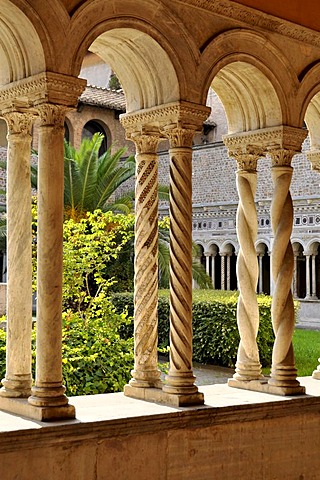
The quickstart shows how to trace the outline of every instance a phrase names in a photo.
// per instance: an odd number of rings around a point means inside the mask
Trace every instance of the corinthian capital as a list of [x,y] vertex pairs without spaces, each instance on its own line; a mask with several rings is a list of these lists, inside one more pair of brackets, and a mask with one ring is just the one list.
[[2,114],[7,124],[8,130],[9,135],[17,134],[22,135],[31,135],[32,127],[33,122],[35,117],[34,113],[30,112],[23,113],[16,111],[13,111]]
[[293,157],[297,152],[295,150],[280,148],[273,148],[267,151],[271,159],[272,167],[281,166],[291,166],[291,162]]
[[63,128],[64,125],[65,115],[68,109],[68,108],[64,106],[47,103],[44,103],[37,106],[36,108],[39,115],[40,121],[40,126],[52,126],[58,128]]
[[179,125],[168,125],[163,128],[162,132],[163,132],[164,136],[168,138],[170,144],[170,148],[185,147],[192,148],[192,142],[196,129],[195,127],[183,127]]
[[143,132],[136,131],[128,133],[126,138],[131,140],[135,143],[137,152],[139,154],[156,154],[157,152],[160,136],[159,132],[155,131],[141,131]]

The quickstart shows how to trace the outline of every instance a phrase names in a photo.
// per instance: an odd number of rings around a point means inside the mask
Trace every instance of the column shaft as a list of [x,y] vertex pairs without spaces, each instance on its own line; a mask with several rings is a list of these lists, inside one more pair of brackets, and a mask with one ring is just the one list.
[[231,284],[231,280],[230,275],[231,277],[230,266],[230,262],[231,258],[229,254],[228,253],[226,257],[227,267],[227,286],[226,288],[229,292]]
[[221,290],[225,290],[225,259],[226,255],[221,253],[220,255],[221,259]]
[[305,298],[307,299],[311,297],[311,290],[310,273],[310,255],[306,255],[306,296]]
[[274,239],[271,257],[272,273],[274,284],[274,289],[272,305],[272,320],[275,337],[275,341],[273,349],[271,377],[268,384],[280,387],[298,387],[299,383],[296,379],[297,372],[295,366],[292,339],[295,324],[293,299],[291,289],[294,264],[293,251],[290,240],[293,222],[293,205],[289,189],[293,170],[290,164],[294,152],[282,149],[270,153],[273,163],[271,171],[274,188],[271,210],[271,221]]
[[134,348],[135,364],[130,385],[137,387],[153,387],[159,384],[160,373],[158,366],[157,344],[158,340],[158,207],[158,165],[157,148],[159,140],[158,136],[146,135],[136,135],[131,137],[136,142],[137,152],[136,158],[135,221],[135,266],[134,289],[134,336],[135,344]]
[[7,337],[6,360],[6,376],[2,382],[4,386],[0,391],[0,396],[17,397],[28,397],[31,392],[31,342],[32,320],[32,258],[31,203],[30,164],[31,146],[31,131],[33,119],[33,114],[12,112],[5,115],[8,126],[7,188],[7,250],[8,260],[7,267],[8,271],[7,288]]
[[317,256],[313,255],[311,257],[312,266],[311,270],[312,286],[312,290],[311,295],[313,299],[317,299],[316,292],[316,257]]
[[47,104],[38,107],[41,122],[39,128],[39,155],[38,178],[38,233],[37,244],[38,248],[37,267],[37,335],[36,379],[29,402],[33,405],[46,407],[67,405],[69,399],[64,395],[65,389],[62,384],[62,277],[63,259],[62,255],[63,239],[63,214],[64,154],[63,147],[65,107]]
[[263,255],[260,254],[258,257],[259,261],[259,282],[258,293],[263,293]]
[[258,228],[257,215],[254,199],[257,181],[257,174],[256,170],[257,160],[260,155],[246,154],[235,156],[238,161],[237,181],[237,185],[239,196],[239,203],[237,213],[237,234],[240,247],[238,255],[237,268],[237,275],[240,294],[237,309],[237,320],[240,336],[240,340],[236,365],[236,371],[234,378],[238,380],[254,380],[261,377],[261,367],[259,359],[259,353],[256,340],[259,324],[259,312],[256,293],[259,271],[255,246]]
[[192,141],[194,130],[185,130],[179,127],[166,132],[170,141],[170,280],[170,367],[163,390],[167,393],[190,395],[197,393],[198,389],[194,384],[195,379],[192,368]]
[[216,255],[215,254],[211,256],[211,269],[212,269],[211,273],[212,285],[213,289],[215,289],[215,257]]

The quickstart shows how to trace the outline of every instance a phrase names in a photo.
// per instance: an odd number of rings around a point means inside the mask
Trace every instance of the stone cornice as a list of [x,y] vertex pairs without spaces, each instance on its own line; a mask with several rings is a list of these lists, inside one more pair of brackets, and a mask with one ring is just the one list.
[[297,153],[301,151],[301,146],[307,135],[307,131],[303,129],[286,126],[279,126],[275,127],[271,127],[254,131],[244,132],[235,134],[225,135],[223,138],[223,142],[230,151],[234,151],[245,147],[248,148],[259,148],[264,150],[265,154],[267,154],[269,150],[284,149],[293,151]]
[[50,103],[72,107],[76,106],[79,98],[86,85],[86,80],[81,79],[51,72],[44,72],[6,85],[0,89],[0,109],[5,110],[17,105],[32,106],[42,103]]
[[267,30],[289,37],[300,42],[320,47],[320,38],[319,33],[306,27],[301,26],[286,20],[280,19],[274,16],[237,3],[232,1],[226,0],[178,0],[179,3],[190,5],[209,11],[216,14],[254,27],[258,27]]
[[312,168],[312,170],[316,171],[320,173],[320,152],[318,149],[317,151],[313,151],[307,152],[307,157],[311,164]]
[[210,113],[210,108],[205,106],[182,101],[166,104],[135,112],[124,114],[119,117],[122,125],[128,132],[133,131],[141,131],[146,128],[157,129],[161,130],[165,126],[177,126],[183,128],[189,128],[195,130],[201,129],[203,123]]

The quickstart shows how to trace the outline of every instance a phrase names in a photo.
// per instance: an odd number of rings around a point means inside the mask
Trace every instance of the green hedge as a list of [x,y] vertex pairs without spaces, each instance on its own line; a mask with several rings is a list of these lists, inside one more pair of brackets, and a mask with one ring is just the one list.
[[[193,294],[193,359],[198,362],[229,367],[234,367],[239,343],[239,336],[236,319],[236,313],[238,296],[238,292],[232,292],[209,290],[195,290]],[[263,367],[270,366],[274,339],[271,321],[271,297],[259,295],[258,299],[260,315],[260,326],[257,340],[259,348],[261,362]],[[169,345],[169,291],[159,291],[159,300],[158,316],[159,326],[159,347],[165,347]],[[113,303],[119,312],[127,307],[129,315],[133,317],[133,293],[119,293],[112,296]],[[133,334],[133,324],[121,332],[127,338]]]

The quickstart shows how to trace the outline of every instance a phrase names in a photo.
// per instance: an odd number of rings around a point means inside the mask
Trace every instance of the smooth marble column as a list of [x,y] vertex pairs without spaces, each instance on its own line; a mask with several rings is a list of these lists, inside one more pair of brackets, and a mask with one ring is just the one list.
[[206,261],[206,272],[209,277],[210,275],[210,261],[211,257],[210,253],[206,253],[205,255]]
[[215,267],[216,269],[215,261],[216,255],[214,252],[211,257],[211,267],[212,269],[211,274],[212,286],[214,290],[215,288]]
[[188,403],[187,397],[191,398],[190,403],[203,403],[203,395],[198,392],[198,388],[194,383],[195,379],[192,364],[192,139],[195,131],[177,126],[169,126],[163,133],[169,138],[170,146],[170,279],[170,365],[163,391],[170,394],[181,395],[185,398],[184,403]]
[[313,299],[317,299],[316,290],[316,255],[313,254],[311,257],[311,281],[312,279],[311,286],[311,298]]
[[62,384],[62,275],[63,263],[62,250],[63,246],[64,170],[64,149],[63,151],[65,107],[51,104],[43,104],[37,107],[40,116],[39,135],[38,195],[38,230],[37,245],[38,249],[37,268],[37,349],[35,385],[32,389],[32,395],[28,400],[31,405],[39,407],[48,407],[52,410],[56,406],[60,411],[62,416],[74,416],[74,408],[68,404],[68,399],[64,394],[65,388]]
[[305,254],[306,260],[306,299],[310,299],[311,297],[311,290],[310,273],[310,259],[311,255],[309,254]]
[[259,280],[258,293],[261,294],[263,293],[263,254],[259,254],[258,256],[259,270]]
[[8,273],[7,286],[7,337],[6,360],[6,376],[2,381],[3,387],[0,391],[0,396],[13,397],[28,397],[31,392],[32,377],[31,370],[31,343],[32,321],[32,241],[31,218],[31,187],[30,178],[31,132],[34,115],[30,113],[21,113],[14,111],[4,115],[8,128],[7,185],[7,253],[8,257],[7,268]]

